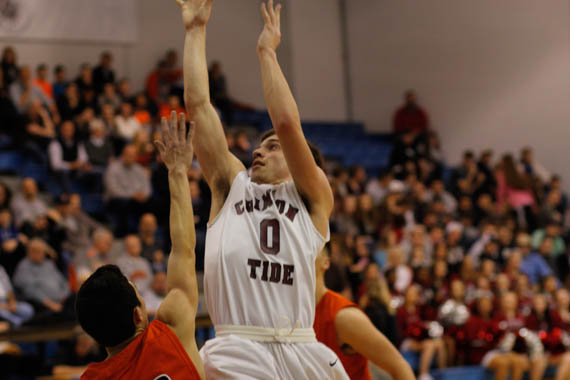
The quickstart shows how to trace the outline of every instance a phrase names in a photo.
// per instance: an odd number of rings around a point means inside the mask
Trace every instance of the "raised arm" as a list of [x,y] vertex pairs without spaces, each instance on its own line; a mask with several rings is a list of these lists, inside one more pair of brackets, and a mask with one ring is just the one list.
[[[351,307],[340,310],[335,319],[335,326],[338,336],[339,342],[348,344],[357,352],[367,358],[380,368],[384,370],[390,374],[394,380],[413,380],[415,377],[410,367],[399,352],[385,336],[377,330],[366,315],[361,310]],[[353,327],[358,325],[358,329]]]
[[263,91],[270,116],[281,146],[288,166],[298,191],[308,200],[312,216],[316,214],[327,221],[333,206],[333,196],[325,173],[317,166],[302,130],[298,108],[278,61],[276,51],[281,39],[280,24],[280,18],[281,4],[274,7],[273,0],[269,0],[269,4],[262,3],[261,10],[265,24],[258,41],[257,51],[261,67]]
[[242,163],[229,151],[222,124],[216,111],[210,101],[210,97],[206,56],[206,25],[210,17],[213,0],[177,0],[182,12],[183,21],[186,31],[183,68],[184,76],[185,105],[189,116],[197,124],[194,141],[194,146],[201,168],[213,194],[212,211],[212,219],[221,208],[233,180],[237,174],[245,169]]
[[195,340],[195,325],[194,320],[198,306],[198,288],[195,267],[195,232],[193,214],[187,173],[191,166],[193,157],[192,140],[192,135],[194,131],[194,123],[190,123],[190,129],[186,133],[186,121],[183,113],[178,121],[174,110],[171,115],[170,124],[163,117],[161,129],[162,141],[154,142],[167,168],[171,200],[170,213],[171,252],[168,260],[167,275],[168,294],[157,312],[157,318],[170,326],[178,337],[195,364],[199,363],[199,356]]

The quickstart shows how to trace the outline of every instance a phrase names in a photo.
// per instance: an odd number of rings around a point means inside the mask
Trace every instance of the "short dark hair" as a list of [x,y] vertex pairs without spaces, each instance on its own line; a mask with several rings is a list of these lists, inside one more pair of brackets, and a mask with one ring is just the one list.
[[[308,144],[314,159],[318,167],[320,167],[326,173],[324,163],[325,165],[325,161],[322,154],[317,146],[313,143],[308,140],[306,140],[307,144]],[[260,141],[261,143],[270,137],[276,135],[275,129],[271,129],[262,134]]]
[[65,69],[65,67],[63,65],[59,64],[56,67],[55,65],[54,72],[55,74],[59,74],[59,73],[64,71]]
[[134,308],[141,305],[134,288],[116,265],[105,265],[96,270],[85,282],[81,287],[77,295],[75,306],[78,320],[83,330],[104,347],[113,347],[123,342],[135,334],[135,325],[133,319],[133,312]]

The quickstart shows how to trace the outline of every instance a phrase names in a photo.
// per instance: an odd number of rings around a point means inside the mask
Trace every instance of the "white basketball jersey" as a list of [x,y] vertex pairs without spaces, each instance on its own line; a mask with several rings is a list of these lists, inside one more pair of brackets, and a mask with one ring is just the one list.
[[327,241],[316,229],[304,204],[292,180],[279,185],[261,185],[253,183],[246,172],[241,172],[236,177],[222,209],[209,226],[206,239],[205,271],[204,284],[207,306],[214,325],[237,325],[267,327],[285,327],[298,321],[298,328],[312,328],[315,308],[315,258]]

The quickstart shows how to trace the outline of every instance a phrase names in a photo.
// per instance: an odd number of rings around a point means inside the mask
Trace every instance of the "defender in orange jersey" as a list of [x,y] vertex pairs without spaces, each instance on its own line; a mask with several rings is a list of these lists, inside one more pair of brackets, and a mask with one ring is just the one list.
[[192,207],[187,173],[191,165],[193,154],[192,144],[193,124],[187,134],[185,118],[181,114],[179,123],[174,111],[171,116],[170,125],[163,117],[162,124],[162,141],[157,141],[156,145],[168,170],[171,201],[170,218],[170,230],[172,245],[167,274],[168,294],[158,310],[156,320],[149,324],[144,301],[135,288],[116,266],[108,265],[100,268],[88,278],[79,291],[76,303],[77,316],[82,328],[107,350],[108,357],[105,361],[90,365],[81,378],[85,380],[112,379],[137,380],[141,379],[158,380],[182,379],[199,380],[204,378],[203,367],[195,341],[195,319],[198,301],[198,291],[195,269],[195,234]]
[[368,368],[368,359],[391,375],[394,380],[413,380],[415,377],[410,367],[398,351],[383,334],[376,329],[369,319],[356,305],[339,294],[325,288],[324,274],[330,267],[329,251],[326,247],[318,256],[316,262],[316,300],[317,304],[314,325],[317,340],[325,344],[337,354],[350,378],[354,380],[368,380],[372,378]]

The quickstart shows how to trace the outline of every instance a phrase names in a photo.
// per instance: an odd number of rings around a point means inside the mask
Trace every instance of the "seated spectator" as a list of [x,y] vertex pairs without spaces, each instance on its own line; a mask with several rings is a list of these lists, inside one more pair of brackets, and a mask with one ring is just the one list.
[[500,210],[509,205],[516,213],[519,225],[523,227],[528,227],[528,229],[533,229],[535,225],[535,216],[533,215],[532,208],[536,203],[532,190],[532,185],[531,180],[527,174],[519,172],[511,155],[505,155],[502,160],[496,171],[497,189],[497,205]]
[[81,97],[78,86],[75,82],[71,82],[65,87],[64,94],[59,96],[57,99],[57,107],[62,120],[73,120],[81,113],[85,106],[85,104]]
[[[8,88],[4,80],[4,75],[1,66],[0,67],[0,135],[4,135],[12,137],[14,146],[21,144],[21,134],[19,131],[21,128],[20,116],[9,96]],[[20,136],[20,140],[16,139]]]
[[10,207],[12,197],[12,193],[10,189],[4,183],[0,182],[0,209],[2,209]]
[[14,224],[12,214],[9,208],[0,209],[0,266],[3,266],[11,277],[15,268],[18,263],[25,255],[25,246],[28,241],[27,237],[18,230]]
[[545,184],[549,182],[552,176],[550,172],[542,165],[535,159],[533,151],[531,147],[526,147],[521,150],[520,163],[522,172],[530,176],[539,179],[540,183]]
[[566,288],[561,288],[556,291],[555,302],[556,300],[555,307],[557,312],[560,317],[561,321],[564,325],[567,330],[570,326],[570,294]]
[[552,275],[552,271],[549,265],[539,253],[532,250],[530,237],[526,234],[520,234],[517,238],[517,245],[522,255],[522,261],[520,267],[520,271],[528,277],[532,285],[535,285],[545,277]]
[[42,63],[37,68],[36,73],[36,77],[32,83],[42,91],[46,98],[50,99],[53,103],[54,99],[54,95],[53,88],[51,82],[49,82],[48,77],[48,72],[47,65]]
[[365,190],[372,198],[374,206],[378,206],[386,196],[388,193],[389,185],[393,178],[392,173],[388,170],[382,170],[378,177],[369,181]]
[[134,103],[134,96],[131,91],[131,84],[129,79],[125,78],[124,78],[119,81],[118,88],[118,93],[120,97],[122,102],[128,102],[132,104]]
[[552,189],[547,195],[539,211],[538,216],[538,226],[543,227],[551,223],[556,223],[561,225],[565,222],[563,218],[564,213],[560,212],[560,208],[562,201],[562,194],[560,189]]
[[439,179],[436,179],[431,182],[430,190],[428,193],[428,202],[430,202],[438,197],[443,202],[445,207],[445,211],[450,214],[456,213],[457,205],[457,201],[454,196],[450,193],[446,191],[443,181]]
[[95,89],[93,81],[93,71],[91,66],[87,63],[83,63],[80,67],[80,73],[74,82],[77,84],[81,98],[85,104],[90,104],[95,97]]
[[101,94],[105,86],[110,83],[111,84],[115,82],[115,75],[114,71],[112,67],[112,56],[110,52],[106,51],[101,54],[100,64],[94,68],[93,73],[93,83],[96,94]]
[[65,89],[69,83],[66,78],[66,71],[64,65],[57,65],[54,69],[54,75],[55,79],[52,86],[53,90],[54,99],[56,100],[65,94]]
[[15,217],[16,226],[20,226],[27,221],[32,222],[39,216],[45,215],[48,209],[46,203],[38,197],[38,192],[37,185],[34,179],[29,177],[22,180],[21,190],[21,194],[17,194],[12,201],[11,207]]
[[234,144],[231,150],[232,153],[243,163],[245,167],[250,167],[252,162],[251,145],[248,139],[246,132],[242,130],[240,130],[235,133],[234,138]]
[[556,259],[556,264],[555,266],[557,270],[557,274],[558,278],[563,285],[570,288],[570,249],[567,249],[566,253],[559,255]]
[[103,122],[106,136],[110,136],[117,135],[117,128],[116,117],[117,115],[114,108],[112,104],[106,103],[102,105],[101,112],[101,121]]
[[23,132],[24,150],[39,164],[44,165],[48,163],[47,153],[48,145],[55,136],[55,125],[53,120],[45,108],[41,104],[38,100],[34,100],[31,104],[26,115],[23,117],[24,128]]
[[124,101],[121,105],[120,112],[115,118],[116,127],[116,131],[117,137],[127,141],[132,141],[137,133],[142,127],[139,121],[133,116],[133,112],[131,103]]
[[388,250],[387,265],[387,269],[394,271],[394,288],[399,294],[403,294],[412,282],[413,277],[413,273],[409,267],[405,263],[402,250],[399,248],[395,247]]
[[129,145],[124,148],[121,159],[112,163],[107,170],[105,174],[105,195],[107,202],[109,212],[118,218],[118,232],[116,232],[119,237],[124,237],[125,229],[129,229],[129,221],[131,217],[137,218],[144,212],[151,194],[151,188],[150,179],[147,173],[143,167],[136,163],[136,150],[134,146]]
[[[527,369],[532,368],[529,359],[525,353],[514,350],[514,345],[510,344],[505,338],[504,333],[511,333],[518,334],[519,330],[525,326],[524,316],[519,311],[517,295],[513,291],[503,295],[500,300],[500,310],[496,311],[493,316],[494,322],[499,328],[499,334],[503,335],[499,340],[497,346],[501,352],[508,353],[511,357],[512,368],[511,375],[511,379],[522,379],[522,375]],[[487,357],[483,359],[483,365],[488,366],[487,362],[496,352],[491,351]],[[535,376],[533,379],[537,379]]]
[[142,129],[136,133],[134,138],[132,144],[135,148],[137,152],[137,163],[145,167],[149,167],[152,162],[154,162],[156,153],[155,146],[151,141],[151,137],[149,131]]
[[[47,248],[45,242],[39,239],[32,239],[28,245],[27,250],[27,257],[21,261],[16,269],[14,276],[14,286],[21,295],[23,299],[29,302],[34,306],[36,313],[46,312],[50,317],[57,316],[57,320],[70,320],[74,319],[74,300],[71,296],[69,286],[63,275],[59,272],[51,259],[46,257],[47,253]],[[39,322],[40,318],[33,318],[36,320]]]
[[413,90],[408,90],[405,94],[405,104],[396,111],[393,118],[393,129],[395,133],[403,133],[408,132],[423,133],[428,131],[429,127],[429,121],[427,113],[417,104],[417,96]]
[[92,218],[82,210],[81,201],[81,197],[78,193],[73,193],[68,196],[68,210],[66,215],[62,215],[61,224],[66,228],[66,239],[63,244],[63,249],[73,255],[88,249],[91,243],[91,237],[94,231],[103,227],[103,226]]
[[475,161],[475,157],[472,151],[465,151],[462,162],[460,166],[454,169],[451,180],[453,193],[457,196],[462,194],[471,195],[478,193],[485,180],[485,176],[479,169]]
[[91,167],[93,172],[99,173],[103,173],[110,163],[114,156],[113,146],[105,131],[105,126],[102,120],[97,119],[90,123],[90,135],[88,140],[84,144],[86,153],[88,158],[88,162]]
[[479,188],[479,192],[485,192],[493,195],[496,191],[496,182],[495,178],[494,171],[492,164],[493,150],[487,149],[481,153],[479,161],[477,163],[478,171],[485,177],[481,184]]
[[104,104],[110,104],[116,110],[120,109],[121,103],[121,98],[116,92],[115,83],[105,83],[102,93],[98,96],[98,105],[101,110]]
[[568,199],[567,195],[563,189],[561,177],[557,175],[553,175],[550,182],[546,185],[545,192],[547,194],[554,190],[558,190],[560,193],[560,201],[557,207],[557,209],[561,216],[563,221],[566,221],[565,216],[566,218],[566,213],[568,205]]
[[151,286],[148,291],[142,294],[142,296],[146,304],[147,312],[152,320],[155,317],[160,305],[166,296],[168,292],[166,277],[166,272],[158,272],[154,274],[152,281]]
[[444,368],[446,364],[446,353],[445,346],[442,339],[429,337],[426,333],[427,330],[424,325],[426,322],[422,314],[421,307],[419,304],[419,290],[417,285],[413,285],[406,289],[405,296],[404,305],[398,309],[398,325],[400,334],[403,339],[400,349],[404,351],[410,350],[420,353],[419,373],[418,380],[431,380],[432,378],[429,374],[429,369],[433,358],[437,355],[438,368]]
[[222,119],[227,125],[231,125],[233,122],[233,108],[232,101],[229,95],[227,81],[222,69],[220,62],[214,61],[209,69],[209,80],[210,96],[215,107],[221,111]]
[[87,368],[88,365],[94,362],[99,362],[105,360],[106,356],[105,350],[101,349],[97,343],[87,333],[81,333],[78,337],[68,341],[59,342],[58,346],[58,350],[53,359],[54,364],[52,370],[53,378],[62,379],[75,379],[80,377]]
[[392,299],[384,276],[380,275],[375,280],[367,282],[366,292],[359,302],[361,307],[370,319],[374,326],[388,338],[392,344],[397,345],[399,338],[398,327],[396,317],[396,312],[391,304]]
[[32,317],[34,313],[34,311],[31,305],[17,300],[9,277],[4,268],[0,265],[0,321],[4,320],[9,322],[11,326],[17,328]]
[[178,114],[182,113],[186,114],[185,108],[181,106],[180,99],[177,95],[169,95],[167,103],[162,104],[159,110],[159,118],[165,117],[169,118],[173,109]]
[[101,266],[114,263],[115,259],[113,251],[113,246],[114,238],[112,233],[103,227],[96,229],[92,236],[90,247],[86,250],[75,255],[73,262],[74,266],[79,277],[92,274],[94,272]]
[[397,179],[402,179],[407,175],[406,168],[406,163],[410,162],[414,165],[419,156],[415,146],[416,134],[412,132],[407,132],[397,137],[397,138],[393,145],[393,148],[390,157],[390,162],[389,166]]
[[13,103],[20,113],[23,114],[27,112],[33,102],[38,101],[42,106],[51,111],[53,115],[57,115],[57,110],[55,110],[55,105],[51,99],[47,97],[41,89],[33,84],[30,68],[26,66],[22,66],[19,72],[18,80],[11,84],[9,91]]
[[365,185],[367,180],[367,176],[366,171],[364,167],[359,165],[354,165],[350,167],[349,174],[349,178],[347,183],[348,187],[348,191],[350,194],[359,195],[363,194],[365,191]]
[[90,167],[88,161],[88,157],[84,146],[76,136],[75,126],[74,122],[69,120],[62,123],[59,136],[50,143],[49,148],[50,166],[63,188],[63,191],[67,193],[71,191],[71,181],[78,178],[85,171],[90,171]]
[[10,46],[6,46],[2,53],[1,68],[4,73],[5,80],[5,84],[7,88],[13,83],[17,81],[19,74],[20,69],[17,64],[17,59],[16,54],[14,48]]
[[496,379],[501,380],[506,380],[510,371],[511,373],[511,379],[521,378],[523,370],[516,367],[522,363],[524,369],[529,364],[522,358],[524,357],[502,352],[496,348],[500,337],[499,327],[492,318],[493,306],[492,298],[488,296],[481,296],[477,302],[477,307],[475,311],[468,320],[465,327],[465,334],[469,354],[467,358],[466,364],[475,365],[480,364],[492,371]]
[[137,289],[142,293],[148,291],[152,281],[152,272],[151,267],[148,261],[140,256],[142,248],[140,238],[135,235],[128,235],[125,239],[125,253],[116,259],[116,264],[128,279],[134,283]]
[[148,75],[146,80],[145,87],[146,94],[152,103],[158,104],[166,102],[171,91],[171,87],[168,80],[169,72],[167,62],[161,59],[157,64],[156,68]]
[[152,263],[155,251],[163,249],[163,242],[159,238],[157,233],[158,229],[157,218],[151,213],[146,213],[141,216],[139,224],[139,237],[141,241],[142,245],[141,257],[145,258]]
[[137,119],[144,129],[151,130],[152,124],[152,117],[149,106],[147,96],[143,93],[141,93],[136,96],[135,102],[135,106],[134,117]]

